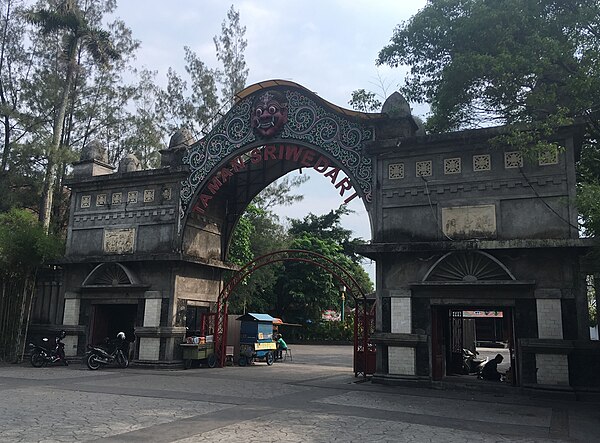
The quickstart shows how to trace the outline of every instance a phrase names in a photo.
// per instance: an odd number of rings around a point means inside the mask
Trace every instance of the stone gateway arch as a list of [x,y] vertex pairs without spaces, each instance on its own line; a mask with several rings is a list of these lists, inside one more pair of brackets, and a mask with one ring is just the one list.
[[[233,230],[251,199],[272,182],[293,170],[312,168],[323,175],[344,201],[362,199],[373,239],[358,252],[376,261],[376,328],[370,339],[377,344],[377,360],[373,380],[384,383],[439,383],[454,371],[458,352],[469,344],[469,312],[494,312],[499,342],[506,346],[515,385],[544,388],[576,389],[590,364],[599,364],[585,359],[590,347],[585,289],[578,257],[588,249],[588,242],[578,238],[574,165],[580,150],[580,127],[564,127],[551,138],[563,149],[534,159],[526,158],[519,152],[489,143],[506,129],[494,128],[425,136],[403,97],[396,92],[386,100],[381,113],[361,113],[334,106],[300,85],[288,81],[272,80],[255,84],[238,93],[234,105],[200,141],[181,130],[172,137],[169,147],[161,151],[161,165],[158,169],[142,170],[132,155],[122,160],[117,168],[107,162],[105,149],[96,142],[85,147],[68,184],[72,193],[66,252],[63,261],[60,293],[39,295],[33,313],[33,331],[51,328],[67,329],[67,352],[81,356],[87,344],[124,329],[134,339],[132,352],[135,364],[157,366],[181,365],[181,344],[188,328],[198,328],[198,318],[215,310],[225,271],[233,270],[226,258]],[[52,305],[56,314],[52,319],[44,318],[44,306]]]

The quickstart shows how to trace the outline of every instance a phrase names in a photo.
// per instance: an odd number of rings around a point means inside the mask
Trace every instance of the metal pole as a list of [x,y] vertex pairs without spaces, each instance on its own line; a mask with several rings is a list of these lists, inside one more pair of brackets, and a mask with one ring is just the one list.
[[341,320],[343,324],[345,320],[345,294],[346,293],[342,292],[342,297],[341,295],[342,301],[341,316]]

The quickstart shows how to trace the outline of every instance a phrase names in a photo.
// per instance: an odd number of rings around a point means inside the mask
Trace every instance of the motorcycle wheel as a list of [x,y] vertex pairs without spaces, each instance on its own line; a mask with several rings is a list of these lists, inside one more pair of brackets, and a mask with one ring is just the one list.
[[86,360],[87,367],[91,370],[96,370],[100,368],[101,364],[97,359],[97,356],[94,354],[90,354]]
[[39,351],[34,351],[31,356],[30,359],[32,366],[38,368],[44,366],[46,362],[46,359],[42,352],[38,350]]
[[116,360],[118,364],[121,368],[127,368],[129,365],[129,361],[125,355],[120,351],[117,353]]
[[241,367],[243,367],[247,365],[248,364],[247,357],[243,355],[241,355],[238,360],[238,365]]

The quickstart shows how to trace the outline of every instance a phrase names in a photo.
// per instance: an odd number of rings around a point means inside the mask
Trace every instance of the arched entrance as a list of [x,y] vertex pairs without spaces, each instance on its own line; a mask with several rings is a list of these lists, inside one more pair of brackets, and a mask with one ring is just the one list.
[[227,332],[227,302],[229,297],[243,280],[257,270],[272,263],[287,261],[303,262],[323,268],[333,276],[339,284],[344,285],[348,294],[354,298],[355,304],[354,333],[354,369],[355,375],[361,374],[366,377],[374,360],[375,347],[370,342],[369,338],[374,326],[373,317],[366,294],[350,273],[332,260],[320,254],[304,250],[281,250],[264,255],[255,259],[236,272],[223,288],[219,295],[216,307],[215,332],[215,351],[217,355],[217,362],[224,367],[226,356],[225,352]]
[[375,123],[387,119],[383,114],[367,114],[344,109],[327,102],[302,86],[287,81],[273,80],[248,87],[237,95],[237,102],[203,139],[189,147],[181,156],[181,163],[189,168],[189,173],[181,184],[180,197],[181,206],[178,229],[181,251],[186,254],[206,256],[206,244],[209,249],[208,254],[225,261],[231,236],[237,222],[252,199],[270,183],[292,171],[312,168],[330,181],[345,204],[356,198],[362,199],[372,228],[371,208],[374,183],[374,170],[369,148],[375,137]]

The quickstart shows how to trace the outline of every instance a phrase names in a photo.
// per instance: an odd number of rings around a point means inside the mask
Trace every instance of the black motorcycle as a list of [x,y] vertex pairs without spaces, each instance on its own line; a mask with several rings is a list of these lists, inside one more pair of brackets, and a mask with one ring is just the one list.
[[[68,365],[65,354],[64,347],[65,346],[62,340],[66,335],[66,331],[62,331],[55,338],[54,348],[50,349],[46,346],[37,345],[33,343],[29,343],[29,347],[31,351],[30,361],[33,367],[39,368],[51,364],[59,362],[64,366]],[[49,342],[48,338],[45,337],[41,340],[45,343]]]
[[107,365],[115,363],[122,368],[127,368],[129,365],[129,361],[125,351],[124,353],[125,341],[125,333],[119,332],[116,340],[105,340],[104,346],[90,345],[87,346],[88,350],[86,354],[86,364],[90,370],[97,370],[103,365]]
[[468,349],[463,349],[463,374],[478,374],[488,360],[487,358],[483,359],[478,357],[479,353],[477,351],[473,352]]

